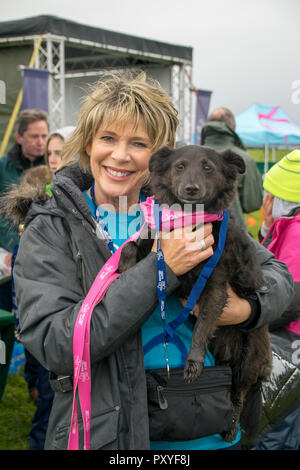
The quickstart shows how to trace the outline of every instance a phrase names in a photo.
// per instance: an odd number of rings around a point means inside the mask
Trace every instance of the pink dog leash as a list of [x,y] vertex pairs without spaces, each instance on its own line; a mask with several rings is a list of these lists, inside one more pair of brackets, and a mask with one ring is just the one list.
[[[119,275],[117,271],[122,249],[124,245],[131,241],[136,241],[146,224],[151,228],[155,228],[154,211],[154,197],[152,196],[145,201],[140,203],[144,215],[145,221],[141,228],[122,244],[120,248],[112,255],[99,272],[94,281],[86,297],[83,302],[76,320],[73,337],[73,366],[74,370],[73,385],[73,401],[70,432],[68,443],[68,450],[79,450],[78,415],[76,401],[76,392],[78,388],[79,399],[83,422],[84,432],[84,449],[89,451],[90,447],[91,394],[91,384],[90,347],[90,323],[93,310],[97,304],[101,301],[110,285]],[[209,222],[215,220],[220,220],[224,217],[222,213],[216,214],[208,214],[202,211],[194,213],[185,213],[181,211],[170,211],[164,207],[162,211],[162,230],[171,230],[174,228],[201,222]]]

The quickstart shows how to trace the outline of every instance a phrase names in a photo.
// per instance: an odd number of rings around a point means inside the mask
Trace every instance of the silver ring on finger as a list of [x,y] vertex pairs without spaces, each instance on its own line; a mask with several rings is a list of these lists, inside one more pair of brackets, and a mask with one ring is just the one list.
[[207,248],[207,247],[206,243],[204,239],[201,239],[200,242],[201,247],[202,251],[206,250]]

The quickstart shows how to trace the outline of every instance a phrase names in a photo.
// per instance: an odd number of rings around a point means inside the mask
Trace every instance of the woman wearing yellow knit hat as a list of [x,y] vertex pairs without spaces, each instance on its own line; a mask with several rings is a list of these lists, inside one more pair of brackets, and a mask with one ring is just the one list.
[[[275,219],[277,210],[281,215],[287,215],[286,211],[295,207],[300,204],[300,150],[298,149],[285,156],[266,173],[263,185],[265,189],[271,196],[267,195],[269,202],[274,200],[273,211],[275,211]],[[263,211],[270,215],[268,211]]]
[[[272,334],[279,338],[282,343],[288,341],[291,351],[295,353],[292,345],[300,344],[300,211],[300,149],[293,151],[284,157],[266,173],[263,184],[266,194],[263,202],[264,216],[264,222],[261,228],[260,235],[262,242],[276,257],[287,265],[294,279],[295,296],[289,307],[279,319],[269,325],[272,340]],[[300,408],[298,402],[298,407],[294,406],[294,411],[290,412],[272,431],[263,438],[256,448],[260,450],[295,450],[300,448]],[[300,364],[291,360],[300,369]],[[299,355],[293,355],[298,359]]]

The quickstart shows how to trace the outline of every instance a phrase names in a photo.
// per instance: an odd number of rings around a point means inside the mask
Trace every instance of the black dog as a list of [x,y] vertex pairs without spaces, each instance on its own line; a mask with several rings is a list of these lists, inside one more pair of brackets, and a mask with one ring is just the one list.
[[[228,283],[240,298],[248,298],[262,285],[262,273],[256,258],[254,248],[247,233],[236,225],[234,219],[230,215],[225,246],[221,257],[198,301],[199,313],[194,329],[191,346],[185,367],[184,376],[187,383],[195,380],[202,372],[206,350],[209,345],[215,357],[216,364],[230,364],[233,373],[232,399],[234,410],[234,423],[222,438],[230,442],[236,437],[239,419],[248,436],[255,434],[260,420],[261,402],[260,382],[269,376],[271,361],[271,352],[267,327],[258,328],[246,333],[235,326],[223,326],[217,329],[217,321],[227,303],[227,289]],[[184,204],[203,204],[205,212],[216,213],[229,208],[236,194],[238,175],[245,172],[245,165],[243,159],[229,150],[219,153],[207,147],[188,146],[173,150],[165,146],[151,157],[149,167],[151,174],[151,192],[159,203],[170,205],[179,204],[184,210]],[[154,240],[142,239],[137,245],[133,243],[126,245],[122,252],[119,268],[122,272],[150,252]],[[187,299],[191,290],[205,262],[203,262],[184,275],[180,277],[181,285],[176,294],[180,299]],[[213,222],[214,251],[218,243],[220,221]]]

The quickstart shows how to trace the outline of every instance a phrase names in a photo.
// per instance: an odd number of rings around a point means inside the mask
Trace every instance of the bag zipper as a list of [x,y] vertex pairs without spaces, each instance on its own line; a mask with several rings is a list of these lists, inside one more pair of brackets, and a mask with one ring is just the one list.
[[160,409],[164,410],[168,408],[168,404],[167,400],[164,395],[163,393],[164,387],[160,386],[157,386],[156,391],[157,389],[158,400]]
[[230,387],[230,384],[226,382],[221,382],[213,386],[209,386],[199,389],[199,386],[192,387],[187,390],[188,389],[180,388],[170,388],[164,387],[160,385],[151,387],[150,390],[156,391],[157,393],[158,401],[160,409],[165,410],[168,408],[168,402],[165,393],[170,393],[183,392],[188,393],[193,392],[196,390],[200,393],[204,393],[210,391],[214,391],[221,386],[226,386]]
[[[173,383],[173,387],[169,387],[168,379],[163,377],[156,373],[150,370],[150,374],[152,378],[152,383],[148,385],[152,388],[154,388],[158,385],[162,386],[162,388],[169,390],[174,390],[187,391],[186,387],[182,388],[177,388],[177,385]],[[227,386],[225,385],[231,386],[231,377],[226,378],[225,376],[220,378],[215,378],[212,383],[211,377],[207,382],[211,382],[206,385],[202,383],[202,388],[206,390],[215,388],[221,386]],[[191,384],[185,384],[189,386],[189,390],[193,391],[199,389],[199,383]],[[171,370],[171,376],[172,374],[172,368]]]

